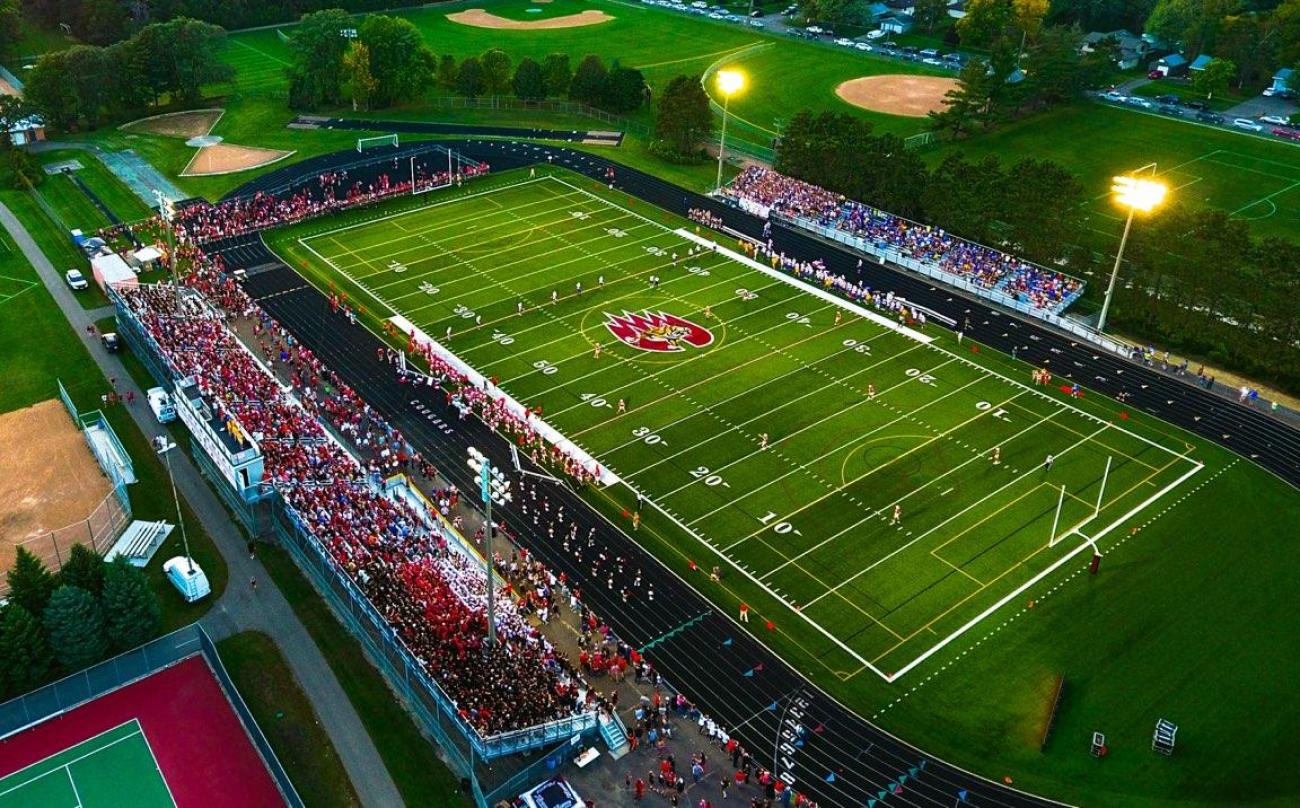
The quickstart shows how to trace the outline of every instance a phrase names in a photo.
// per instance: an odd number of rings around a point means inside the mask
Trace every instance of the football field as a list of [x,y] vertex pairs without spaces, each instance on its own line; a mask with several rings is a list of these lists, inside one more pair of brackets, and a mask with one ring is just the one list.
[[1080,564],[1134,516],[1170,495],[1202,467],[1182,441],[1136,434],[1125,423],[1088,412],[1058,386],[1033,386],[1028,365],[1012,379],[984,367],[981,356],[935,330],[902,327],[890,313],[846,302],[734,251],[735,242],[709,233],[566,175],[494,177],[495,185],[406,212],[346,225],[324,219],[297,231],[291,248],[373,298],[367,306],[419,331],[502,388],[646,498],[640,531],[652,531],[765,600],[750,604],[843,678],[869,670],[891,682],[1076,557]]

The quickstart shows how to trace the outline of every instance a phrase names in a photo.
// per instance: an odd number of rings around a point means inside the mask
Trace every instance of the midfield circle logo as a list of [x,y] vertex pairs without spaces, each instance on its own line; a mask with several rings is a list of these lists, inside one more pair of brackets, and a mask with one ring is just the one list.
[[685,350],[685,344],[699,349],[712,344],[714,337],[709,330],[683,318],[660,311],[654,312],[647,309],[637,313],[625,311],[620,315],[607,314],[605,326],[615,337],[625,344],[648,352],[680,352]]

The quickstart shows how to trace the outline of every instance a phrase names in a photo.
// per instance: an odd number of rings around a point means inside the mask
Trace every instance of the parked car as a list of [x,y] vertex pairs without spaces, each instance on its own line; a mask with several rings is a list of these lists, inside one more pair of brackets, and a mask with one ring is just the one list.
[[863,42],[855,43],[855,48],[860,51],[867,52],[871,52],[874,50],[873,46],[867,43]]
[[1122,103],[1128,100],[1128,97],[1121,93],[1115,90],[1110,90],[1102,94],[1102,98],[1113,103]]
[[153,387],[146,391],[146,397],[149,406],[159,423],[169,423],[177,418],[176,410],[169,394],[161,387]]
[[876,29],[866,33],[866,37],[871,40],[876,40],[881,38],[885,36],[886,32],[880,29]]
[[1290,122],[1290,117],[1279,115],[1264,115],[1259,118],[1260,122],[1272,124],[1279,126],[1287,126]]
[[819,26],[815,25],[810,25],[812,26],[807,26],[804,30],[811,34],[819,35],[825,32],[825,30]]
[[1159,112],[1166,115],[1181,116],[1182,112],[1182,108],[1176,105],[1170,104],[1161,104],[1158,109]]
[[1152,101],[1141,97],[1133,96],[1128,99],[1128,103],[1146,109],[1153,109],[1155,105]]
[[1204,111],[1208,111],[1210,108],[1209,102],[1202,100],[1190,100],[1182,102],[1183,105],[1190,109]]
[[88,289],[88,282],[82,272],[75,268],[68,270],[65,274],[65,279],[70,288],[77,291]]
[[940,66],[945,65],[943,61],[935,57],[926,57],[921,60],[925,64],[933,66]]
[[1165,75],[1156,70],[1151,70],[1147,75],[1148,80],[1158,80],[1164,77]]
[[1282,128],[1279,127],[1272,130],[1273,135],[1286,139],[1296,141],[1300,141],[1300,129]]
[[1181,105],[1181,100],[1177,95],[1165,94],[1167,95],[1156,96],[1155,101],[1162,104],[1175,105]]
[[117,333],[113,332],[102,333],[100,339],[101,343],[105,350],[110,353],[115,353],[119,351],[121,346],[121,342]]
[[748,22],[750,26],[756,28],[764,28],[764,22],[759,19],[752,19]]
[[1225,120],[1224,116],[1217,113],[1206,111],[1202,111],[1196,115],[1196,120],[1205,123],[1222,124]]
[[691,7],[698,9],[707,9],[709,4],[701,0],[694,0],[696,1],[691,3]]
[[1264,131],[1264,126],[1253,119],[1245,118],[1237,118],[1232,121],[1232,126],[1244,130],[1258,133]]
[[853,41],[847,38],[842,37],[834,40],[834,44],[844,47],[853,47]]

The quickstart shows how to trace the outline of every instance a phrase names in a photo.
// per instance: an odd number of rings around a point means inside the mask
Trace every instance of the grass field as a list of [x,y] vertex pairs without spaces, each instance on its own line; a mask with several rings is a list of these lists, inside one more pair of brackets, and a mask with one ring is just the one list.
[[[353,276],[441,340],[451,324],[450,347],[531,404],[546,398],[545,415],[673,513],[648,507],[636,540],[731,615],[743,600],[757,613],[749,628],[815,682],[884,728],[987,777],[1013,777],[1016,786],[1085,805],[1293,804],[1300,787],[1285,741],[1299,711],[1300,642],[1277,599],[1300,595],[1291,569],[1300,562],[1300,546],[1285,537],[1300,515],[1295,489],[1230,453],[1097,394],[1071,400],[1055,387],[1024,395],[1013,405],[1040,408],[1037,423],[1024,409],[1011,409],[1029,435],[997,442],[1002,423],[985,417],[920,451],[904,455],[971,407],[970,393],[990,385],[1008,399],[1031,366],[943,336],[927,347],[861,317],[846,316],[839,337],[828,302],[716,255],[694,263],[710,274],[667,268],[657,292],[635,276],[657,265],[645,247],[686,246],[674,232],[685,223],[639,204],[642,221],[618,210],[628,198],[591,187],[591,196],[557,187],[538,195],[516,173],[427,199],[443,206],[377,222],[395,208],[354,213],[269,234],[275,248],[319,287],[332,282],[358,299],[369,296]],[[1070,442],[1045,482],[1084,486],[1120,448],[1146,463],[1163,456],[1191,473],[1193,460],[1206,466],[1133,517],[1111,498],[1125,488],[1112,476],[1100,517],[1081,528],[1105,553],[1099,575],[1087,575],[1087,549],[894,682],[867,672],[865,636],[848,638],[849,625],[875,626],[866,594],[894,598],[913,581],[871,582],[880,590],[829,596],[808,610],[850,650],[815,629],[765,588],[759,563],[827,538],[862,509],[850,503],[819,519],[779,509],[766,536],[746,538],[775,504],[809,504],[809,492],[837,487],[873,504],[919,489],[904,511],[904,528],[915,534],[975,502],[952,523],[954,534],[976,512],[992,515],[984,529],[940,550],[939,557],[962,564],[955,551],[1048,536],[1050,523],[981,493],[1030,472],[1007,491],[1030,489],[1044,456]],[[636,360],[603,328],[604,312],[652,307],[704,324],[716,337],[711,346]],[[797,472],[776,453],[808,459],[801,422],[837,423],[813,452],[839,452],[855,475],[884,464],[879,493],[844,483],[825,459]],[[839,583],[882,555],[878,544],[906,539],[870,519],[858,530],[872,542],[845,542],[831,573]],[[1149,752],[1153,722],[1162,716],[1179,722],[1188,738],[1172,761]],[[619,485],[591,494],[591,505],[628,529],[633,496]],[[687,570],[724,538],[748,575],[721,559],[722,582]],[[500,205],[493,183],[509,194],[535,194],[566,223]],[[1052,744],[1039,748],[1056,675],[1067,679]],[[914,417],[914,439],[899,438],[897,425],[873,435],[887,404]],[[951,362],[932,374],[936,389],[905,375],[911,356]],[[674,521],[695,521],[718,491],[729,491],[727,509],[682,530]],[[1113,753],[1101,764],[1087,752],[1092,730],[1108,734]],[[1085,545],[1074,535],[1039,554],[1039,563]],[[944,575],[944,561],[921,557],[914,574]],[[394,313],[388,304],[371,300],[370,327]],[[908,658],[920,647],[896,650],[877,667]],[[875,377],[877,400],[863,402],[862,383]],[[526,294],[539,304],[520,317],[515,302]],[[589,338],[607,343],[601,361],[592,361]],[[852,450],[886,433],[894,445]],[[346,273],[313,256],[300,240],[336,261]],[[757,452],[756,431],[769,431],[771,448]],[[953,569],[948,586],[978,587]],[[1067,432],[1094,429],[1112,423],[1091,441]],[[570,295],[574,277],[584,278],[584,301]],[[1078,523],[1088,505],[1066,496]],[[1002,445],[1002,465],[979,454]],[[623,396],[628,412],[618,419],[613,396]],[[745,496],[750,518],[728,504]],[[743,286],[760,297],[741,301],[734,291]],[[1054,509],[1047,487],[1031,493]],[[965,382],[970,389],[926,405]],[[549,375],[531,364],[543,359],[557,369]],[[803,595],[830,588],[804,581]],[[1174,465],[1152,482],[1176,480]],[[843,343],[866,338],[865,354]],[[1138,463],[1118,473],[1140,480]],[[527,251],[530,271],[511,261]],[[1031,573],[1032,560],[1007,575]],[[959,478],[962,488],[938,497]],[[707,303],[717,318],[698,316]]]
[[[643,491],[653,510],[646,523],[675,527],[685,541],[708,546],[706,557],[745,577],[787,608],[785,617],[805,624],[830,667],[846,679],[868,669],[889,680],[902,675],[1117,526],[1174,491],[1200,469],[1185,445],[1154,442],[1069,405],[1064,398],[999,375],[872,311],[845,307],[719,252],[689,256],[692,234],[622,208],[561,178],[545,177],[413,212],[300,237],[301,248],[442,343],[583,447],[636,491]],[[705,329],[695,340],[648,344],[627,323],[659,313],[685,318]]]
[[139,722],[132,720],[31,765],[0,780],[0,808],[24,808],[61,805],[95,808],[118,806],[125,808],[169,808],[175,804]]

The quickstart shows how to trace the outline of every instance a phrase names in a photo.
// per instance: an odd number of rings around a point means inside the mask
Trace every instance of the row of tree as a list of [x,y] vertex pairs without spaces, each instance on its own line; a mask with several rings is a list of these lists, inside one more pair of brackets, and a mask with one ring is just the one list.
[[82,544],[74,545],[65,564],[53,575],[37,557],[20,547],[13,568],[6,574],[9,587],[8,603],[0,609],[0,700],[28,692],[60,675],[80,670],[119,652],[129,650],[159,635],[161,628],[160,605],[143,572],[121,557],[111,564]]
[[106,47],[81,45],[43,55],[28,74],[24,90],[24,100],[54,128],[68,130],[83,126],[94,128],[106,120],[128,120],[165,101],[190,105],[200,100],[203,85],[230,80],[233,70],[219,58],[226,41],[223,29],[198,20],[182,18],[146,26],[129,39]]
[[970,240],[1004,246],[1043,264],[1072,257],[1079,225],[1079,204],[1084,200],[1082,187],[1071,173],[1052,161],[1026,158],[1008,167],[992,156],[973,164],[959,155],[951,155],[932,170],[894,134],[875,135],[870,123],[853,114],[799,112],[784,129],[777,151],[775,169],[896,214],[934,224]]
[[1157,0],[1143,28],[1169,47],[1181,50],[1189,57],[1204,53],[1232,62],[1235,68],[1231,77],[1238,87],[1266,79],[1279,67],[1300,66],[1300,0],[1244,2],[1240,0]]
[[649,88],[642,73],[638,69],[621,66],[617,60],[607,67],[601,57],[594,55],[585,56],[574,70],[569,54],[553,53],[540,62],[525,56],[516,66],[503,50],[494,48],[477,57],[466,57],[458,65],[452,55],[442,55],[438,67],[438,86],[469,98],[498,95],[512,95],[523,100],[568,99],[620,114],[636,110],[649,100]]
[[230,29],[254,27],[289,22],[304,14],[326,7],[340,7],[354,13],[420,5],[420,0],[219,0],[147,0],[23,0],[27,13],[42,26],[49,28],[66,25],[80,41],[88,44],[107,45],[124,39],[149,24],[185,17],[202,20]]

